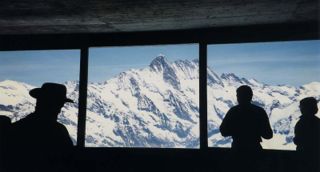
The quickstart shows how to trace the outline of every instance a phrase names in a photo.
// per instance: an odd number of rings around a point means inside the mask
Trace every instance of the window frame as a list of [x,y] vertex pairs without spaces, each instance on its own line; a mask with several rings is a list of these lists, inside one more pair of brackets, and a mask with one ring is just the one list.
[[[0,35],[0,51],[27,50],[60,50],[69,49],[80,50],[79,100],[77,138],[77,148],[91,149],[85,146],[86,115],[87,99],[88,73],[89,47],[130,46],[153,45],[185,44],[192,43],[199,45],[199,93],[200,133],[200,149],[195,149],[195,151],[207,151],[211,149],[226,149],[224,148],[208,147],[207,112],[207,45],[231,43],[266,42],[287,41],[310,40],[320,40],[319,32],[317,23],[300,23],[296,24],[279,24],[265,25],[247,26],[229,27],[172,31],[135,32],[129,33],[108,33],[86,34],[56,34],[34,35]],[[120,148],[123,149],[145,149],[157,151],[159,148]],[[118,148],[105,147],[101,149],[116,149]],[[171,150],[176,148],[160,148]]]

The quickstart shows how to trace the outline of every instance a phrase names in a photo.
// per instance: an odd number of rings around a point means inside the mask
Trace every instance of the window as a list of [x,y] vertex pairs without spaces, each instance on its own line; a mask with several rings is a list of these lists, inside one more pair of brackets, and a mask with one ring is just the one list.
[[89,48],[89,68],[87,106],[86,137],[85,143],[87,147],[137,147],[170,148],[199,148],[199,81],[198,48],[198,44],[189,44],[187,45],[136,46],[124,47],[115,47],[93,48]]
[[[83,145],[82,139],[85,135],[85,147],[122,147],[131,148],[135,147],[152,148],[200,148],[199,104],[201,88],[207,86],[207,102],[208,128],[200,128],[208,130],[208,139],[209,147],[230,147],[232,139],[222,137],[219,130],[220,124],[226,113],[231,107],[237,104],[236,95],[236,87],[246,84],[253,88],[254,94],[253,103],[263,107],[267,112],[275,136],[270,140],[263,140],[262,145],[265,149],[295,150],[295,146],[292,141],[294,136],[294,127],[300,116],[299,101],[305,97],[312,96],[319,100],[319,91],[320,53],[318,49],[320,41],[291,41],[285,42],[222,44],[208,45],[208,53],[207,62],[208,66],[207,85],[200,85],[199,78],[199,44],[190,44],[147,46],[98,47],[89,48],[89,64],[87,64],[86,47],[90,46],[87,41],[82,44],[83,48],[81,68],[82,89],[80,94],[84,96],[87,90],[86,105],[85,99],[81,99],[85,106],[78,107],[80,50],[0,51],[0,115],[6,115],[14,122],[23,118],[34,110],[35,100],[29,96],[29,90],[35,87],[40,87],[45,82],[55,82],[65,84],[68,89],[68,96],[75,100],[75,104],[64,106],[58,121],[66,126],[75,144],[77,140],[78,109],[80,113],[80,124],[84,123],[86,111],[86,127],[79,127],[79,146]],[[87,66],[89,70],[89,82],[86,90],[86,70]]]
[[0,114],[10,117],[13,123],[25,117],[29,114],[34,111],[35,103],[35,99],[28,94],[30,90],[36,87],[40,87],[45,82],[54,82],[64,84],[67,88],[68,96],[77,103],[71,104],[65,104],[58,118],[59,122],[66,126],[73,141],[76,145],[77,135],[78,93],[79,64],[80,50],[62,50],[46,51],[6,51],[0,52],[0,110]]
[[319,52],[320,41],[292,41],[290,42],[256,43],[236,44],[208,45],[208,74],[207,78],[208,104],[208,138],[210,147],[230,147],[232,139],[222,137],[219,130],[219,126],[227,111],[233,106],[237,104],[236,95],[236,89],[241,85],[249,85],[253,90],[253,103],[265,109],[268,115],[274,134],[273,138],[269,140],[263,140],[262,144],[263,148],[268,149],[296,150],[293,141],[295,125],[301,114],[299,110],[299,101],[304,98],[310,96],[315,97],[319,102],[320,82],[319,74],[320,70],[320,50]]

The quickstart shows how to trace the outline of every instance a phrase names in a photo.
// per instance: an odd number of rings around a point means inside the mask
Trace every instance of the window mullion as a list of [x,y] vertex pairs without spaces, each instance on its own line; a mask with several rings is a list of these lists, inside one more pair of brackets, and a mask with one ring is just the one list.
[[77,146],[79,147],[83,147],[85,146],[85,142],[86,120],[87,92],[88,76],[88,47],[86,47],[81,49],[80,64],[80,73],[79,92],[79,104],[78,123],[77,138],[78,138],[77,142]]
[[199,94],[200,98],[199,101],[200,121],[200,149],[203,150],[207,150],[208,146],[208,138],[207,119],[207,43],[201,42],[200,41],[199,48]]

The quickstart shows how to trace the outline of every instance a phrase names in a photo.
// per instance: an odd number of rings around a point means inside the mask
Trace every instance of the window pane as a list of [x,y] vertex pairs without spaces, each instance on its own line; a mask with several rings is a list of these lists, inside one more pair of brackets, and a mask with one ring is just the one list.
[[86,137],[86,146],[93,147],[149,147],[172,148],[199,148],[199,102],[198,55],[198,45],[190,45],[137,46],[125,47],[90,48],[89,55],[89,83],[88,87]]
[[63,107],[58,119],[59,122],[65,125],[75,145],[76,144],[77,134],[78,94],[78,87],[80,50],[60,50],[48,51],[44,50],[42,51],[14,51],[0,52],[0,115],[4,115],[10,117],[12,122],[15,122],[25,117],[34,111],[36,100],[28,94],[30,90],[37,87],[41,87],[44,82],[53,82],[63,84],[67,87],[67,96],[77,103],[72,104],[68,103]]
[[249,85],[253,90],[253,103],[265,109],[269,117],[270,122],[274,135],[272,139],[262,141],[263,148],[268,149],[296,150],[293,142],[294,134],[294,128],[301,115],[299,108],[299,101],[304,98],[310,96],[315,97],[319,102],[320,84],[320,79],[318,74],[320,73],[320,54],[319,49],[320,45],[320,41],[293,41],[291,42],[256,43],[212,45],[208,46],[208,74],[207,78],[208,100],[208,128],[209,146],[214,147],[230,147],[232,140],[229,136],[225,138],[221,136],[219,128],[223,118],[229,109],[237,104],[236,89],[241,85]]

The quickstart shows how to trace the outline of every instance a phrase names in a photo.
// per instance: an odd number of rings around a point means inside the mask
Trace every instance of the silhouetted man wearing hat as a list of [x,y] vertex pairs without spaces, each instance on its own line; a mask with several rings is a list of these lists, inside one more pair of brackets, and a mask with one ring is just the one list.
[[252,89],[246,85],[242,85],[237,90],[237,98],[238,104],[230,109],[225,116],[220,127],[220,131],[223,136],[231,136],[233,140],[232,147],[233,159],[238,166],[234,166],[235,170],[241,166],[246,169],[241,170],[248,170],[250,166],[258,165],[253,161],[260,159],[262,147],[261,148],[260,142],[262,141],[261,137],[268,139],[272,138],[273,134],[269,121],[268,117],[264,109],[252,104],[251,102],[253,95]]
[[35,171],[61,171],[63,162],[67,157],[69,152],[73,145],[72,141],[65,126],[57,122],[58,115],[66,102],[74,102],[66,97],[67,88],[63,85],[54,83],[44,83],[41,88],[36,88],[30,91],[29,94],[36,99],[36,106],[34,112],[23,119],[13,124],[12,138],[11,140],[13,147],[12,148],[14,157],[11,158],[14,160],[19,159],[19,163],[23,163],[22,168],[26,171],[30,170]]
[[317,101],[314,97],[308,97],[300,100],[300,110],[302,114],[300,118],[295,127],[295,133],[294,142],[297,146],[297,151],[300,158],[300,162],[303,162],[301,171],[319,171],[320,167],[319,161],[320,159],[320,119],[314,115],[318,112]]

